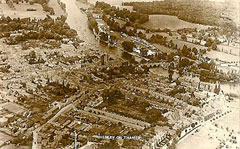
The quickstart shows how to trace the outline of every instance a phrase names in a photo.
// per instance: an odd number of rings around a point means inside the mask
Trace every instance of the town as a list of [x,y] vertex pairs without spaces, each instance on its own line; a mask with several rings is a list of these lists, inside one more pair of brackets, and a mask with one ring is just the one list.
[[[230,15],[234,7],[227,2],[219,2],[204,0],[172,0],[141,2],[129,1],[118,4],[97,0],[0,0],[0,148],[7,149],[29,148],[36,149],[78,149],[94,148],[105,149],[131,148],[154,149],[198,149],[226,148],[239,149],[240,143],[240,126],[239,99],[240,63],[239,59],[240,49],[239,33],[240,29],[233,16]],[[201,9],[202,15],[195,16]]]

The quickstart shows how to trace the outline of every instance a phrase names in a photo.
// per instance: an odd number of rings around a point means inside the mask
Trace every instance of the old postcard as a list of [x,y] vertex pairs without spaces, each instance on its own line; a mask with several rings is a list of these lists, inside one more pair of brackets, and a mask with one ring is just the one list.
[[239,86],[240,78],[240,15],[240,0],[235,0],[0,0],[0,149],[240,149],[240,90]]

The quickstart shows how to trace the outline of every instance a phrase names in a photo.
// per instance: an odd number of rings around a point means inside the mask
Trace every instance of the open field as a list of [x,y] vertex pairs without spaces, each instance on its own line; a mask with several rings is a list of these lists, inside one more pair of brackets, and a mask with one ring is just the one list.
[[167,28],[174,31],[179,29],[186,28],[191,28],[206,29],[208,26],[201,25],[187,22],[179,19],[175,16],[163,15],[150,15],[149,21],[146,23],[142,25],[147,28],[154,29],[158,28],[163,29]]
[[[168,71],[162,68],[151,68],[150,71],[151,73],[166,77],[168,77],[169,73],[168,75]],[[179,76],[179,74],[175,72],[174,71],[173,77],[172,75],[173,79],[177,79]]]
[[[0,12],[2,11],[4,16],[8,16],[12,18],[19,18],[17,17],[24,18],[29,17],[39,19],[45,18],[46,14],[46,12],[44,12],[41,5],[39,4],[29,5],[31,4],[21,4],[23,3],[16,5],[15,4],[16,10],[14,10],[10,9],[8,5],[6,4],[0,4]],[[36,11],[25,11],[28,9],[36,9]]]
[[157,44],[152,44],[159,49],[161,51],[165,53],[169,53],[168,54],[172,52],[177,51],[172,49],[171,49],[167,47]]
[[189,42],[174,38],[172,38],[173,43],[176,43],[178,47],[178,48],[182,49],[184,45],[185,45],[190,48],[194,48],[194,47],[199,50],[202,49],[207,49],[207,47],[200,45],[199,45]]
[[[40,4],[36,4],[36,3],[32,5],[25,3],[14,4],[14,5],[16,9],[10,9],[8,5],[4,3],[2,4],[0,4],[0,12],[2,11],[4,16],[8,16],[12,18],[25,18],[27,17],[39,19],[44,19],[48,13],[45,12]],[[53,17],[57,17],[65,14],[57,2],[57,0],[52,0],[47,4],[54,9],[55,15],[53,15]],[[37,11],[27,11],[27,9],[32,9]]]
[[217,59],[228,62],[237,61],[239,61],[239,56],[235,56],[230,54],[228,54],[221,52],[215,51],[211,50],[213,51],[207,52],[206,56],[213,59]]

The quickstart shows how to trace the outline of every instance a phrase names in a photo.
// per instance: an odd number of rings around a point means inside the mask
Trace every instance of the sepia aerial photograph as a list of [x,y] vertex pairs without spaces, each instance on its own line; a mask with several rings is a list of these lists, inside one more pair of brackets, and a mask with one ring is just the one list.
[[0,0],[0,149],[240,149],[240,0]]

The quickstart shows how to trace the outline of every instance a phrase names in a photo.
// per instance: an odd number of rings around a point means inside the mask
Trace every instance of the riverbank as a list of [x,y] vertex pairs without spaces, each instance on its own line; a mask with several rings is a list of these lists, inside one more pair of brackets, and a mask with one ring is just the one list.
[[[224,148],[230,147],[235,149],[239,147],[240,145],[240,133],[240,102],[239,98],[233,98],[233,101],[229,102],[225,102],[227,108],[228,107],[231,112],[224,116],[223,118],[215,119],[215,121],[209,122],[208,122],[202,127],[197,131],[191,135],[185,138],[185,140],[180,142],[177,146],[177,149],[211,149],[220,147],[220,146]],[[238,89],[239,84],[234,86],[231,85],[233,84],[221,84],[221,89],[227,94],[233,93],[238,95],[239,97],[239,87]]]

